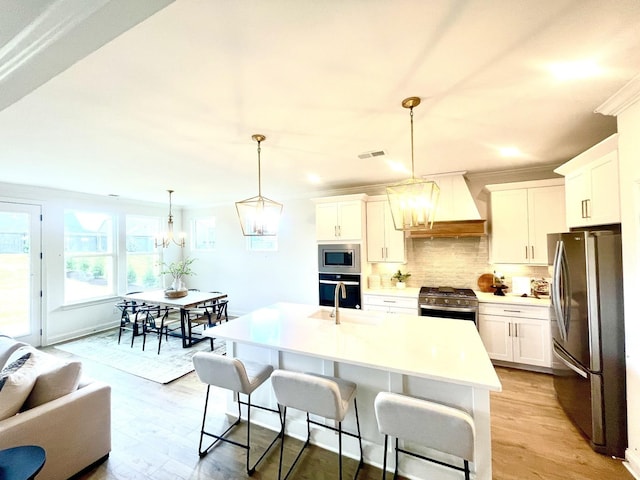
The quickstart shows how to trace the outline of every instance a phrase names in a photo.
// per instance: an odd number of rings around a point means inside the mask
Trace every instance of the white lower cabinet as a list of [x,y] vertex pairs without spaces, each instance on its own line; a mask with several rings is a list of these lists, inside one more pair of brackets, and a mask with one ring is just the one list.
[[418,315],[418,298],[402,296],[386,295],[363,294],[363,310],[376,311],[381,311],[389,313],[405,313],[413,315]]
[[549,311],[547,306],[513,305],[507,304],[479,303],[479,332],[490,358],[494,360],[519,364],[551,368],[551,345]]

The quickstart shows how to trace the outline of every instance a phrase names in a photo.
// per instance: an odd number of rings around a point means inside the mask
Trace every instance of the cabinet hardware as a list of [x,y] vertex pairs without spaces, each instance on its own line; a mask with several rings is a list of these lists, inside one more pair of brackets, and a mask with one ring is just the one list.
[[514,337],[518,337],[518,324],[514,324],[514,333],[515,331]]
[[505,309],[502,311],[506,312],[515,313],[521,313],[521,311],[519,310],[515,310]]
[[529,247],[525,246],[525,259],[528,259],[528,248]]
[[510,323],[508,324],[509,330],[508,336],[511,337],[512,335],[512,324]]
[[384,258],[388,258],[388,248],[386,247],[384,247],[385,252],[384,256],[386,257]]
[[383,247],[381,247],[381,257],[384,258],[385,258],[385,250],[384,252],[385,248]]
[[535,254],[534,247],[532,244],[531,249],[531,258],[532,260],[535,259]]
[[585,199],[581,201],[581,217],[586,219],[587,218],[591,218],[590,212],[589,209],[590,203],[590,199]]

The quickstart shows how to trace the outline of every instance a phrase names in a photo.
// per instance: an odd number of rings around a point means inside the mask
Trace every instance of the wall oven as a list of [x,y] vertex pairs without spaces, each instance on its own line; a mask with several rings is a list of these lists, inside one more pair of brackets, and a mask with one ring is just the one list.
[[346,298],[340,296],[339,303],[340,307],[359,309],[361,308],[361,275],[357,274],[343,274],[319,273],[319,300],[321,306],[334,306],[335,296],[335,290],[338,283],[342,282],[345,284]]
[[320,273],[332,273],[361,274],[360,248],[360,244],[318,244],[318,268]]
[[473,290],[447,287],[421,287],[419,295],[419,315],[473,321],[478,327],[478,300]]

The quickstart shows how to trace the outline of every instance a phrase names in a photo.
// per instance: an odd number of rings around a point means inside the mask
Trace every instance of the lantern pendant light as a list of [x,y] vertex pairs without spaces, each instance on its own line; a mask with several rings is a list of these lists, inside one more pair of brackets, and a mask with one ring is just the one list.
[[277,235],[280,216],[284,205],[262,196],[261,189],[261,143],[267,138],[261,134],[253,134],[252,139],[257,142],[258,162],[258,195],[235,203],[242,230],[244,236],[272,236]]
[[182,231],[178,235],[178,239],[177,241],[174,235],[174,228],[172,210],[172,203],[171,199],[173,190],[167,190],[169,194],[169,210],[167,226],[167,231],[163,234],[159,235],[155,240],[155,248],[161,247],[166,248],[172,243],[180,247],[184,247],[186,242],[185,241],[185,235]]
[[412,178],[398,184],[387,186],[386,191],[391,211],[395,229],[406,231],[422,231],[431,229],[435,216],[440,190],[435,182],[415,178],[414,165],[413,108],[419,105],[421,101],[419,97],[409,97],[402,101],[402,107],[410,109],[411,139],[411,166]]

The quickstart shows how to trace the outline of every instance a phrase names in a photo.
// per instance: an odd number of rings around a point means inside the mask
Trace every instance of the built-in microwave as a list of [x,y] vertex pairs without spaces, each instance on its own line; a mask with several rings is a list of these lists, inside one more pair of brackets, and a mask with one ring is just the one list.
[[357,274],[361,273],[360,248],[360,244],[318,244],[318,269],[320,273],[344,273]]

